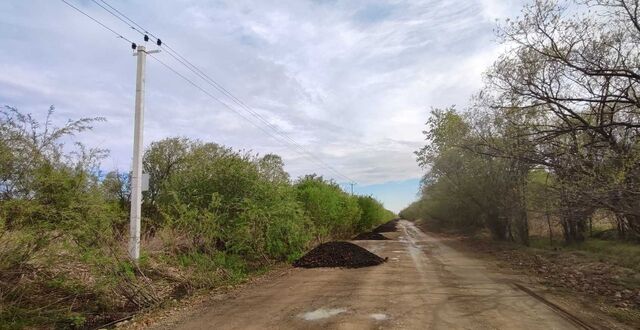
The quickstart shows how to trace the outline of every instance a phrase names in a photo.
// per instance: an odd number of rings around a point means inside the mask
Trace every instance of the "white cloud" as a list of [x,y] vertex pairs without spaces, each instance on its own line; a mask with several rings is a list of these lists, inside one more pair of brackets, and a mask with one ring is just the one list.
[[[363,184],[370,184],[419,177],[422,171],[416,166],[413,152],[423,143],[421,131],[431,106],[463,105],[480,84],[481,73],[496,55],[497,46],[493,41],[493,17],[513,14],[518,8],[518,3],[490,0],[455,2],[441,0],[380,2],[376,1],[215,1],[205,2],[192,0],[131,3],[123,0],[110,0],[112,4],[185,55],[265,118],[326,162]],[[0,4],[0,40],[4,47],[0,55],[0,103],[14,105],[31,112],[45,112],[47,104],[55,104],[63,116],[105,116],[109,121],[84,137],[89,143],[109,148],[113,154],[104,166],[128,167],[131,147],[135,59],[128,45],[60,2],[40,0],[27,2],[4,2]],[[293,176],[314,172],[336,177],[332,173],[282,145],[149,59],[145,143],[175,134],[223,143],[235,148],[282,154]],[[90,2],[74,1],[79,7],[135,40],[141,37]],[[165,52],[157,55],[175,67],[180,67]],[[198,78],[179,68],[193,80]]]

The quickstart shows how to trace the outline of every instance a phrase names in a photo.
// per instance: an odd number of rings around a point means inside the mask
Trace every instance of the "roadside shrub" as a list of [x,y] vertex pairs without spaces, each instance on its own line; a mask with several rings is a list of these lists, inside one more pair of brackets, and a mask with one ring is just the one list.
[[286,180],[276,180],[274,174],[277,170],[263,171],[265,165],[258,157],[247,153],[240,153],[216,145],[184,140],[188,145],[180,166],[167,175],[158,192],[157,205],[172,226],[189,233],[198,249],[204,252],[221,251],[245,257],[249,261],[268,261],[270,257],[279,260],[288,260],[297,256],[304,250],[309,238],[310,224],[307,220],[301,207],[297,202],[295,192]]
[[357,232],[364,232],[384,222],[394,218],[394,214],[385,209],[381,203],[371,196],[358,196],[357,198],[359,207],[361,210],[361,215],[353,229]]
[[346,238],[383,220],[389,214],[374,198],[349,196],[336,184],[313,175],[305,177],[292,184],[279,156],[271,154],[262,156],[185,138],[170,138],[152,143],[144,155],[144,170],[151,174],[150,191],[143,193],[143,247],[141,257],[136,263],[129,259],[126,249],[128,238],[128,216],[130,200],[130,174],[114,171],[103,174],[98,163],[107,151],[87,148],[77,142],[75,150],[64,146],[60,141],[91,128],[91,123],[102,120],[98,118],[69,121],[62,127],[53,127],[53,107],[43,124],[13,108],[5,107],[0,112],[0,323],[3,327],[18,328],[28,327],[85,328],[97,327],[171,298],[179,298],[198,288],[210,288],[243,280],[251,273],[279,261],[292,261],[301,256],[312,244],[312,239]]
[[316,239],[321,242],[331,237],[340,238],[345,238],[351,236],[355,231],[362,212],[358,204],[357,198],[349,195],[340,189],[340,188],[335,182],[324,180],[321,176],[309,175],[299,179],[296,185],[298,200],[302,203],[305,213],[311,220],[314,223]]

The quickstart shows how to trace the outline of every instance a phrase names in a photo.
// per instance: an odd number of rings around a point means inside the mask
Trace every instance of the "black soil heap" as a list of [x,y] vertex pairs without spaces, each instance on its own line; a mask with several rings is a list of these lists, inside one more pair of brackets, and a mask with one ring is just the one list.
[[400,219],[395,219],[379,226],[372,230],[373,233],[394,232],[397,231],[396,225],[399,220]]
[[379,233],[367,232],[358,235],[352,238],[352,240],[387,240],[389,239]]
[[292,266],[306,268],[329,267],[336,267],[357,268],[378,265],[386,261],[386,260],[353,243],[338,241],[340,242],[330,242],[322,244],[313,249],[301,258],[294,262]]

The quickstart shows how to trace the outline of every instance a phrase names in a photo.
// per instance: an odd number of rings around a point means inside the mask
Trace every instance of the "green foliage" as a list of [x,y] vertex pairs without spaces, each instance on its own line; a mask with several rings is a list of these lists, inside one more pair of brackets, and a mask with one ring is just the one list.
[[345,238],[390,218],[390,213],[371,197],[357,197],[346,194],[334,183],[312,175],[291,183],[281,158],[272,154],[262,156],[237,151],[215,144],[181,138],[170,138],[152,143],[145,153],[143,163],[145,171],[151,174],[150,190],[143,195],[143,253],[137,264],[128,259],[126,250],[130,193],[129,174],[114,171],[101,175],[98,161],[107,153],[103,150],[87,149],[80,144],[71,152],[60,140],[88,129],[95,118],[70,121],[59,129],[52,125],[52,108],[44,125],[12,108],[6,108],[0,112],[0,290],[0,323],[9,327],[58,327],[62,328],[95,327],[134,311],[149,307],[199,288],[208,288],[244,280],[249,274],[262,271],[274,262],[291,261],[299,257],[318,239]]
[[349,195],[340,189],[338,185],[332,181],[328,181],[319,176],[309,175],[299,179],[295,186],[296,186],[298,200],[302,203],[306,215],[310,218],[314,225],[316,238],[320,241],[324,241],[330,237],[342,238],[346,238],[354,233],[354,229],[360,219],[361,211],[358,204],[357,198]]
[[499,57],[486,73],[486,85],[472,98],[470,107],[463,114],[452,108],[432,111],[425,131],[426,145],[416,152],[418,162],[425,170],[421,199],[402,212],[405,216],[423,218],[440,227],[488,229],[495,239],[516,240],[528,245],[530,214],[544,219],[551,235],[553,225],[560,225],[566,244],[585,241],[592,216],[601,210],[611,213],[619,237],[631,240],[640,238],[640,152],[638,134],[640,119],[637,97],[629,93],[640,81],[634,73],[638,66],[640,21],[627,2],[621,1],[536,1],[523,7],[521,16],[498,25],[498,38],[510,49]]
[[[22,244],[29,247],[17,267],[29,261],[28,256],[33,256],[35,251],[44,248],[52,237],[64,234],[83,244],[93,244],[98,237],[93,234],[87,234],[87,228],[100,232],[108,231],[113,218],[118,212],[104,202],[98,180],[94,175],[98,160],[106,154],[104,150],[88,149],[76,142],[77,150],[66,154],[58,140],[91,128],[88,124],[99,119],[82,119],[75,121],[68,121],[63,127],[54,127],[51,121],[53,107],[49,110],[45,124],[40,124],[30,115],[21,114],[17,109],[6,107],[0,114],[0,143],[3,147],[3,171],[0,176],[0,216],[2,220],[2,234],[21,229],[28,229],[22,237]],[[25,242],[26,238],[30,238],[31,242]]]
[[[242,256],[251,261],[267,258],[289,260],[299,255],[305,248],[308,241],[309,224],[295,198],[295,192],[286,179],[276,173],[284,173],[281,162],[270,161],[268,171],[264,158],[260,159],[248,154],[241,154],[214,144],[207,144],[182,139],[183,146],[178,146],[183,152],[180,166],[166,172],[157,194],[157,206],[172,227],[188,233],[193,240],[193,248],[200,251],[221,251]],[[149,152],[153,151],[153,145]]]
[[277,155],[273,154],[268,154],[257,160],[258,169],[262,177],[270,182],[275,183],[289,183],[289,175],[284,169],[284,163],[281,157]]
[[354,227],[355,232],[365,232],[375,227],[380,224],[393,219],[396,216],[391,212],[385,209],[381,203],[371,196],[358,196],[357,198],[359,207],[361,211],[361,215]]
[[[526,197],[528,165],[517,160],[490,156],[491,149],[484,145],[490,137],[493,145],[498,144],[515,152],[514,141],[508,141],[494,132],[509,129],[500,117],[485,116],[481,117],[463,116],[453,108],[446,109],[434,109],[427,123],[427,128],[424,133],[428,142],[425,147],[416,152],[419,164],[429,171],[423,176],[420,200],[401,212],[402,216],[415,219],[420,218],[426,220],[432,229],[457,230],[472,232],[485,228],[498,240],[519,240],[525,244],[528,244],[528,221],[526,211]],[[489,137],[484,134],[487,129],[494,133]]]

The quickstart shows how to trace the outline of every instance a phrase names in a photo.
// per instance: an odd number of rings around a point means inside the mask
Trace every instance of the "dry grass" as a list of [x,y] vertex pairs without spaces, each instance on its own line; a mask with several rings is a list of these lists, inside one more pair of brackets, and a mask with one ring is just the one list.
[[238,261],[218,255],[205,255],[198,253],[184,253],[190,248],[180,233],[166,231],[144,241],[145,252],[138,265],[132,264],[126,256],[126,240],[122,238],[99,247],[80,249],[73,241],[61,236],[50,242],[46,248],[36,251],[24,251],[27,258],[23,260],[15,260],[16,253],[23,245],[19,244],[28,233],[13,232],[0,237],[0,290],[0,328],[51,327],[59,328],[96,327],[172,300],[181,298],[200,288],[208,288],[244,280],[245,269],[234,264]]

